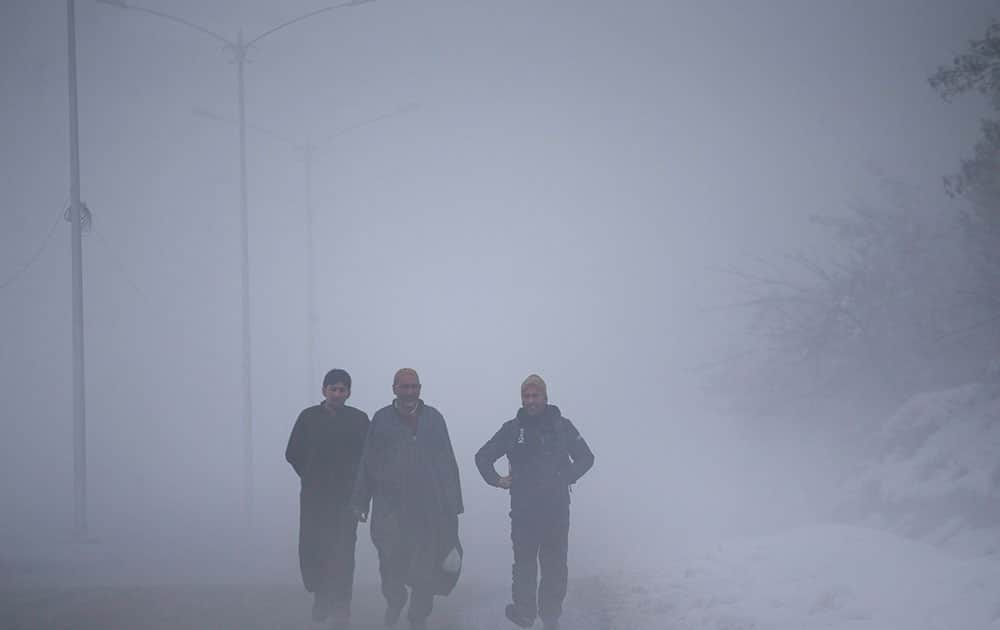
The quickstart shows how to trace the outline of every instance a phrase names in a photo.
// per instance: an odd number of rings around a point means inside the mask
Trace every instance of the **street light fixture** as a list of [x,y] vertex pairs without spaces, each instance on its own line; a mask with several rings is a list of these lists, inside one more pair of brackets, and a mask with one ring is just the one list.
[[249,244],[247,196],[246,137],[244,71],[248,51],[251,46],[266,37],[289,26],[317,15],[337,9],[359,6],[376,0],[354,0],[317,9],[282,23],[245,42],[242,29],[238,33],[235,41],[211,30],[181,18],[155,10],[132,5],[121,0],[95,0],[100,3],[122,9],[149,14],[190,28],[224,43],[235,55],[237,75],[239,138],[241,231],[242,307],[243,400],[244,430],[244,448],[243,467],[244,489],[244,513],[248,525],[252,523],[254,490],[253,477],[253,423],[251,353],[249,274]]

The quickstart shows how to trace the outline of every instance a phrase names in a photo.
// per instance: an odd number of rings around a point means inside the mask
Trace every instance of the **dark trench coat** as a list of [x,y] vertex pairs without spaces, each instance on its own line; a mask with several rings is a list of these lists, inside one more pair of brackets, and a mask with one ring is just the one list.
[[303,582],[308,592],[316,592],[341,573],[347,573],[341,581],[348,580],[353,571],[356,524],[351,513],[349,503],[370,421],[364,412],[346,405],[333,415],[320,404],[303,410],[293,427],[284,456],[301,479],[299,553]]

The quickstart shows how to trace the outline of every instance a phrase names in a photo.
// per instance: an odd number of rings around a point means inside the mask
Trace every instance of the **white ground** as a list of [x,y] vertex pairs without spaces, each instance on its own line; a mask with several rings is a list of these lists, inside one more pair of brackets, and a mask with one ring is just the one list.
[[[1000,630],[1000,565],[989,558],[960,558],[927,545],[875,530],[826,524],[752,539],[731,540],[679,558],[663,559],[666,569],[642,574],[627,569],[574,580],[567,603],[564,630],[837,630]],[[162,584],[51,587],[33,578],[20,585],[8,577],[0,594],[0,628],[139,628],[143,629],[234,628],[309,628],[308,599],[295,582],[168,585]],[[513,628],[501,617],[508,586],[501,580],[485,584],[470,576],[449,599],[439,600],[433,620],[441,630],[495,630]],[[356,629],[379,628],[381,604],[375,583],[365,580],[358,583],[355,610]]]

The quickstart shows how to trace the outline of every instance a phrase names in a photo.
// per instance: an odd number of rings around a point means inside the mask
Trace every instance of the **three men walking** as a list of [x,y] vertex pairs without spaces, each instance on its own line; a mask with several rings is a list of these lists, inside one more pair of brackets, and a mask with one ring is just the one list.
[[[378,554],[382,593],[386,600],[385,625],[395,626],[408,602],[407,617],[412,630],[424,630],[436,595],[449,595],[457,580],[463,551],[458,537],[458,517],[464,510],[459,472],[444,416],[421,399],[421,385],[417,371],[404,367],[393,376],[394,401],[376,412],[370,423],[365,413],[344,404],[350,395],[351,377],[343,370],[330,370],[323,382],[324,403],[304,409],[294,425],[285,456],[302,481],[300,516],[299,558],[305,588],[314,594],[313,619],[320,622],[332,615],[336,624],[347,625],[350,613],[357,522],[371,520],[370,533]],[[556,406],[548,404],[546,385],[539,375],[530,375],[521,386],[521,409],[476,453],[475,462],[486,483],[510,491],[513,552],[512,601],[504,611],[509,620],[526,629],[540,616],[547,630],[556,630],[566,592],[569,519],[569,487],[591,468],[595,458],[583,438]],[[495,462],[506,455],[510,465],[508,476],[498,475]]]

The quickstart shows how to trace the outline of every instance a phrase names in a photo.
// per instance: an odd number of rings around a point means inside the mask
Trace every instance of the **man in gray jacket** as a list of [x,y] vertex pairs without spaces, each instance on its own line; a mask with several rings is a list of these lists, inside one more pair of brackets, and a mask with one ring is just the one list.
[[382,591],[387,603],[385,622],[389,627],[396,624],[408,598],[410,602],[407,616],[413,630],[426,629],[426,620],[432,610],[434,594],[449,594],[457,576],[453,572],[446,574],[442,568],[453,550],[462,553],[458,538],[458,516],[463,510],[459,473],[444,417],[420,398],[421,385],[416,371],[405,367],[396,372],[393,384],[394,402],[375,413],[365,444],[351,502],[358,520],[366,521],[371,503],[371,536],[378,552]]

